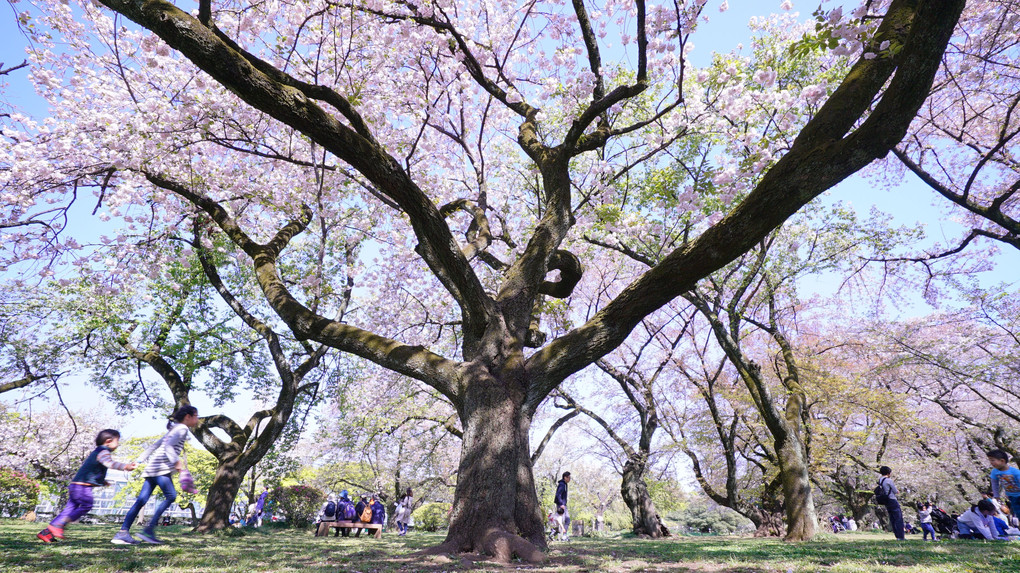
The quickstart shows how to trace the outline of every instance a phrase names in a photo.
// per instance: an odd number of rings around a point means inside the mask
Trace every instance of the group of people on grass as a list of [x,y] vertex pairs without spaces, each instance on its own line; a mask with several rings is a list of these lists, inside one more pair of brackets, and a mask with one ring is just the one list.
[[[991,489],[983,494],[983,498],[961,514],[955,517],[955,536],[962,539],[1006,540],[1020,536],[1020,469],[1009,466],[1009,455],[1001,449],[994,449],[987,452],[987,459],[992,468],[990,475]],[[881,476],[875,491],[875,500],[886,507],[893,533],[898,540],[903,540],[908,529],[905,525],[901,506],[898,497],[899,492],[891,476],[893,471],[887,466],[882,466],[879,472]],[[925,541],[930,535],[932,542],[938,539],[932,524],[932,514],[943,511],[927,502],[922,502],[917,505],[918,521]],[[1004,498],[1005,503],[1000,503],[999,498]]]
[[[387,521],[387,511],[384,502],[385,497],[382,493],[370,494],[363,494],[358,502],[354,503],[350,498],[347,490],[342,490],[338,498],[330,494],[320,510],[318,517],[318,522],[348,521],[355,523],[374,524],[384,525]],[[405,494],[399,499],[394,512],[394,520],[400,535],[406,535],[411,523],[411,516],[414,506],[413,492],[411,488],[407,488]],[[352,529],[356,530],[356,537],[360,535],[364,528],[352,527],[350,528],[338,528],[337,535],[349,536]]]
[[[116,462],[111,455],[120,444],[120,432],[104,428],[96,437],[96,447],[85,460],[69,484],[69,498],[63,510],[36,537],[47,543],[64,538],[64,528],[88,513],[93,507],[93,488],[109,485],[105,478],[108,469],[132,471],[140,464],[148,462],[141,475],[144,482],[135,502],[126,515],[120,530],[111,541],[115,544],[161,543],[154,532],[163,514],[177,498],[171,474],[181,471],[181,487],[187,491],[195,491],[182,454],[189,431],[198,424],[198,411],[191,405],[180,407],[172,416],[165,435],[151,445],[133,462]],[[986,452],[992,469],[990,473],[991,490],[979,501],[955,519],[956,537],[967,539],[1007,539],[1020,533],[1020,480],[1020,469],[1009,466],[1009,455],[999,448]],[[331,495],[320,511],[319,521],[348,521],[385,525],[387,517],[381,494],[363,496],[354,504],[345,489],[337,499]],[[881,466],[878,486],[875,490],[875,501],[885,506],[893,533],[898,540],[903,540],[907,531],[891,467]],[[567,508],[568,488],[572,476],[568,470],[558,483],[553,508],[548,517],[551,538],[569,540],[570,515]],[[400,535],[406,535],[414,506],[413,491],[409,487],[397,503],[394,518]],[[157,487],[163,492],[163,500],[157,507],[146,527],[133,538],[130,530],[136,518]],[[923,501],[917,507],[918,521],[925,540],[937,538],[932,522],[933,512],[942,511]],[[841,515],[830,520],[834,531],[856,529],[856,522]],[[339,528],[337,534],[347,536],[355,528],[360,536],[361,527]],[[1007,503],[999,504],[1000,495]]]
[[[182,454],[190,430],[198,424],[198,413],[195,407],[188,405],[176,410],[167,426],[167,433],[151,445],[133,462],[116,462],[111,453],[119,447],[120,434],[117,430],[105,429],[99,432],[95,441],[96,447],[86,459],[69,484],[69,498],[64,508],[37,536],[41,541],[48,543],[64,539],[64,528],[88,513],[94,505],[93,488],[109,485],[105,478],[109,469],[131,471],[140,464],[148,462],[141,475],[144,481],[135,502],[127,513],[120,529],[111,542],[115,544],[137,544],[141,542],[152,544],[162,544],[154,532],[164,512],[176,501],[177,494],[171,476],[175,472],[181,472],[181,488],[191,493],[196,492]],[[130,530],[139,513],[157,487],[163,492],[163,501],[158,505],[147,526],[137,534],[138,540],[130,534]]]

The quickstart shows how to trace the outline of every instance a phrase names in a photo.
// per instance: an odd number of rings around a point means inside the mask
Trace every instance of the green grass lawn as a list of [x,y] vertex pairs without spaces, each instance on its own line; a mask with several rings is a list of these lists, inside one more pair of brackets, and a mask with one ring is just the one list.
[[405,537],[385,533],[382,539],[314,538],[311,532],[268,528],[242,535],[198,535],[178,526],[158,530],[166,544],[161,546],[118,546],[108,543],[117,527],[72,524],[63,543],[43,544],[33,536],[43,525],[0,519],[0,572],[76,571],[87,572],[132,571],[191,572],[258,572],[262,571],[369,572],[521,571],[577,573],[590,572],[750,573],[787,572],[867,573],[878,572],[913,573],[1020,573],[1020,543],[990,543],[963,541],[924,543],[917,538],[898,543],[885,534],[822,535],[810,543],[788,544],[778,540],[741,537],[694,537],[656,541],[642,540],[627,536],[603,538],[579,538],[551,545],[546,563],[536,566],[519,563],[502,566],[450,556],[421,556],[416,551],[440,543],[441,534],[413,533]]

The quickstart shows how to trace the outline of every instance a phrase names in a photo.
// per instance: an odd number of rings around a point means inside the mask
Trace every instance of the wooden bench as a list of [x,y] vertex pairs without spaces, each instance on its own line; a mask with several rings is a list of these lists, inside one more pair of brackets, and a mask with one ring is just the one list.
[[350,521],[324,521],[319,523],[315,536],[317,537],[324,536],[328,536],[330,528],[334,528],[338,529],[345,528],[349,528],[358,530],[354,537],[360,537],[361,529],[374,530],[374,537],[378,539],[381,538],[383,526],[382,524],[356,522]]

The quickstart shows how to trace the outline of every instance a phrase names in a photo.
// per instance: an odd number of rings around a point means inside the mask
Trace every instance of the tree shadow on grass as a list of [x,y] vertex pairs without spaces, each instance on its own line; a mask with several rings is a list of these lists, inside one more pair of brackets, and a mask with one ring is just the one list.
[[168,543],[161,546],[117,546],[109,544],[117,526],[70,526],[65,543],[43,544],[34,535],[44,525],[0,519],[0,571],[37,572],[66,571],[94,572],[123,571],[191,572],[200,573],[277,571],[281,572],[442,573],[469,571],[552,573],[624,573],[641,572],[686,573],[785,573],[789,570],[799,573],[859,571],[891,573],[963,573],[967,571],[1020,571],[1020,545],[956,541],[933,544],[912,540],[898,542],[875,535],[843,536],[821,536],[812,542],[786,543],[776,539],[727,538],[676,538],[661,540],[644,540],[631,537],[611,538],[577,538],[567,543],[553,543],[541,565],[514,562],[505,566],[487,561],[481,556],[447,555],[422,555],[422,550],[441,544],[442,534],[414,534],[404,537],[384,533],[383,538],[315,538],[310,531],[292,530],[252,531],[228,534],[197,534],[180,527],[160,528],[159,533]]

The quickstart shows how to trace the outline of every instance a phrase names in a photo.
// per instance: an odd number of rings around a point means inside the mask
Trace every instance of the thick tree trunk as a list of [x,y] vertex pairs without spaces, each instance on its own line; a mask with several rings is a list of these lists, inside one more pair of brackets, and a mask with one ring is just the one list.
[[780,473],[783,489],[787,528],[786,541],[803,541],[811,539],[816,532],[817,520],[808,470],[807,457],[803,446],[799,439],[791,432],[784,441],[776,440],[776,450],[779,457]]
[[207,532],[223,529],[229,527],[230,512],[244,477],[250,466],[241,464],[240,456],[221,460],[218,467],[212,484],[209,490],[201,520],[196,528],[197,532]]
[[493,555],[498,561],[507,562],[514,556],[533,562],[542,561],[545,547],[544,525],[536,492],[530,456],[529,432],[532,416],[524,410],[524,393],[515,391],[510,386],[490,377],[470,382],[461,414],[463,429],[462,449],[455,498],[448,535],[440,551],[477,552]]
[[623,478],[621,486],[621,494],[632,515],[633,530],[636,535],[643,537],[658,538],[671,536],[669,530],[663,523],[648,492],[644,477],[646,466],[643,460],[630,459],[626,463],[623,470]]

